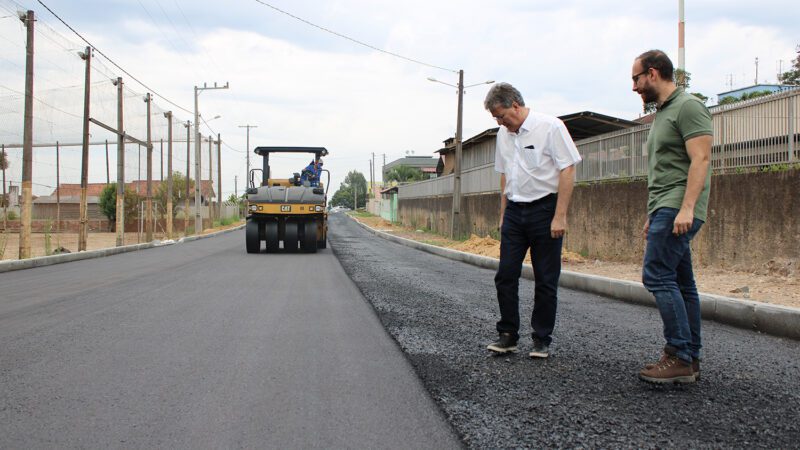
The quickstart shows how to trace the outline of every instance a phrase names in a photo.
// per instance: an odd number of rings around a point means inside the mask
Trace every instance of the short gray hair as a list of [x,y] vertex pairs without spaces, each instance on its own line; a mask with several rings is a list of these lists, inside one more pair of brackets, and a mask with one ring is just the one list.
[[498,106],[502,106],[504,108],[511,108],[514,101],[521,106],[525,106],[524,100],[520,92],[509,83],[501,82],[492,86],[487,94],[484,103],[485,110],[490,110]]

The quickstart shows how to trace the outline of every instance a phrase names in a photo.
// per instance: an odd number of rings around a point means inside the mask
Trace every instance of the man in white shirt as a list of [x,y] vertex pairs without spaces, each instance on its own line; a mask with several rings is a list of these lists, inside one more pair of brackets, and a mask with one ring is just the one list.
[[567,211],[574,184],[575,166],[581,158],[563,122],[555,117],[531,111],[525,104],[520,92],[508,83],[498,83],[491,88],[483,104],[500,126],[497,136],[495,163],[495,170],[501,174],[500,228],[501,232],[501,251],[499,268],[495,278],[501,319],[496,323],[499,339],[488,346],[489,350],[499,353],[516,352],[519,335],[519,280],[525,255],[530,248],[535,279],[534,307],[531,320],[533,348],[529,356],[537,358],[548,357],[556,317],[558,284],[561,268],[561,253],[563,236],[567,227]]

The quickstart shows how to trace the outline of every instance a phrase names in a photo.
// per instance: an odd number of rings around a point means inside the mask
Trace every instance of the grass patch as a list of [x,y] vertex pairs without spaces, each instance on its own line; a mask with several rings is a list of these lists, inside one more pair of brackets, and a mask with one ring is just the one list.
[[355,217],[378,217],[368,212],[361,210],[363,211],[351,211],[347,213],[349,215]]

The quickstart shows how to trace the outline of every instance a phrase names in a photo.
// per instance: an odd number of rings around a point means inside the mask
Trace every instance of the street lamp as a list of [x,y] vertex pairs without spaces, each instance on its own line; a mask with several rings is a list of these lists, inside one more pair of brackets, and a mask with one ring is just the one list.
[[200,210],[200,182],[201,178],[200,169],[200,157],[201,153],[200,146],[199,119],[199,113],[198,98],[200,93],[205,90],[228,89],[230,85],[226,82],[225,86],[217,86],[217,82],[212,86],[208,86],[205,82],[202,86],[194,86],[194,120],[195,148],[195,209],[195,234],[201,233],[203,228]]
[[455,239],[460,233],[461,186],[462,135],[463,107],[463,93],[466,88],[472,87],[484,84],[490,84],[495,82],[492,80],[465,86],[463,83],[463,70],[459,70],[459,80],[457,85],[453,85],[436,79],[431,77],[426,78],[430,81],[443,84],[457,88],[458,96],[457,126],[455,140],[455,153],[454,176],[453,195],[451,221],[450,238]]

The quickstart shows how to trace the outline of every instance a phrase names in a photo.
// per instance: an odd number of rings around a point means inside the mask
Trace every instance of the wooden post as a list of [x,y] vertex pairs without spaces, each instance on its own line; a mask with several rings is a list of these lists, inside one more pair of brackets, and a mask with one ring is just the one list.
[[8,163],[7,156],[5,152],[5,145],[0,143],[0,169],[2,169],[3,189],[3,228],[4,232],[7,232],[7,208],[9,201],[8,195],[6,189],[6,170]]
[[206,199],[208,204],[208,208],[207,208],[209,219],[209,227],[213,227],[214,216],[212,206],[212,202],[211,189],[213,189],[213,158],[212,154],[213,136],[209,134],[208,138],[209,148],[208,146],[209,154],[209,161],[208,165],[209,171],[209,185],[210,189],[208,195]]
[[56,143],[56,198],[57,202],[56,219],[56,227],[57,233],[60,229],[60,180],[60,145],[58,141]]
[[217,187],[218,185],[218,202],[216,211],[217,213],[216,215],[218,220],[222,220],[221,214],[222,200],[221,177],[221,136],[218,132],[217,147],[217,156],[218,162],[217,166],[218,180]]
[[107,184],[110,184],[110,177],[109,158],[109,154],[108,141],[106,138],[105,143],[106,164],[107,178]]

